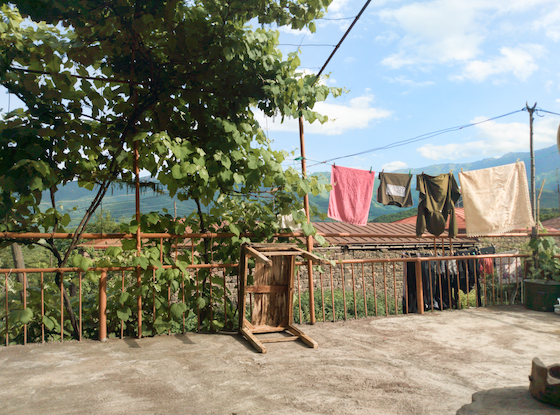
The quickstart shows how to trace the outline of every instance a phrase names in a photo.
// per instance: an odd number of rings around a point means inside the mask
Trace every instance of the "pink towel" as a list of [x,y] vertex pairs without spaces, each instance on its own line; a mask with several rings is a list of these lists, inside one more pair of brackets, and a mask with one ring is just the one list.
[[327,216],[332,219],[356,225],[366,226],[372,198],[374,184],[375,172],[335,166],[331,166],[331,184],[333,187],[330,193],[328,211]]

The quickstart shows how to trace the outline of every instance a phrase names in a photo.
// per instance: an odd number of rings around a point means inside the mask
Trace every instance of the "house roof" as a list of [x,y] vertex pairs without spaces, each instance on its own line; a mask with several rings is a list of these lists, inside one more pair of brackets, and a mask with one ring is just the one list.
[[[369,234],[384,235],[380,237],[352,237],[348,236],[336,237],[324,237],[332,245],[359,246],[368,246],[391,247],[409,245],[415,246],[424,245],[433,245],[433,239],[419,238],[415,237],[416,231],[415,220],[414,224],[406,223],[369,223],[365,226],[361,226],[338,222],[314,222],[313,224],[319,233],[342,233]],[[452,238],[453,244],[463,244],[472,245],[474,240],[466,238]],[[390,237],[390,235],[412,235],[409,237]],[[444,232],[440,237],[448,238],[447,232]]]
[[[455,207],[455,213],[458,226],[458,230],[460,234],[466,234],[466,226],[465,213],[464,208],[460,207]],[[560,217],[541,222],[547,231],[552,232],[557,232],[560,228]],[[393,222],[395,224],[416,224],[417,219],[417,215],[410,217],[406,218]],[[511,232],[525,232],[527,229],[517,229]],[[449,217],[446,226],[447,228],[449,225]]]
[[557,231],[560,230],[560,217],[556,217],[556,218],[549,219],[541,222],[544,227],[545,227],[548,231],[550,227],[553,231]]

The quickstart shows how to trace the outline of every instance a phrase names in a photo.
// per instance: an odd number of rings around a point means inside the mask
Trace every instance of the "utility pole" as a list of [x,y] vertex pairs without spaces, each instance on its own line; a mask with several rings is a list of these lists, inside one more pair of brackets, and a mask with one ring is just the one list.
[[[309,303],[310,313],[310,323],[315,325],[314,286],[313,273],[312,260],[307,260],[308,280]],[[304,178],[307,178],[306,161],[305,149],[304,130],[303,117],[300,113],[299,122],[299,126],[302,172]],[[311,219],[309,209],[309,200],[307,192],[304,196],[304,208],[307,219],[307,223],[311,223]],[[309,235],[306,239],[306,244],[308,252],[312,252],[313,248],[313,236]]]
[[[537,216],[536,211],[537,206],[536,199],[535,170],[534,150],[533,139],[533,114],[537,104],[536,102],[531,109],[526,102],[526,108],[529,114],[530,118],[530,161],[531,165],[530,169],[531,173],[531,197],[533,218],[536,220]],[[535,226],[532,230],[532,236],[536,238],[537,227]]]

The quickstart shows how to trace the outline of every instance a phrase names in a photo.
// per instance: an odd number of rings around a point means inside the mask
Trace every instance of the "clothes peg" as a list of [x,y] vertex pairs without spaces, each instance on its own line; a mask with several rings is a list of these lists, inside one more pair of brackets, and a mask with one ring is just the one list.
[[372,173],[372,167],[370,167],[370,173]]
[[463,172],[463,168],[461,166],[460,170],[462,174]]

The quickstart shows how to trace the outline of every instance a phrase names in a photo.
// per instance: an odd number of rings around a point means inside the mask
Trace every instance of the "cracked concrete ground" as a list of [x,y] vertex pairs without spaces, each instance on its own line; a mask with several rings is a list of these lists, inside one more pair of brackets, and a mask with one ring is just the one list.
[[319,344],[319,349],[311,349],[299,342],[268,343],[268,354],[257,354],[244,339],[237,335],[192,333],[141,339],[110,340],[103,343],[91,341],[0,347],[0,414],[12,414],[265,414],[452,414],[499,413],[496,407],[503,407],[505,414],[558,413],[556,409],[533,400],[527,392],[532,358],[538,356],[546,364],[560,363],[560,315],[529,311],[520,306],[495,307],[382,318],[374,318],[298,326]]

